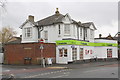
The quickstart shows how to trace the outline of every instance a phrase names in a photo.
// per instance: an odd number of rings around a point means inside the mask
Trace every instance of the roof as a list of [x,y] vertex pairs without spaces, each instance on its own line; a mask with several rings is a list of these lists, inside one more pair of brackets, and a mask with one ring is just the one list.
[[25,24],[29,22],[33,24],[34,25],[36,25],[36,23],[31,21],[27,19],[20,27],[22,30],[22,28]]
[[41,20],[37,21],[39,26],[45,26],[57,23],[62,23],[62,18],[65,16],[61,14],[55,14],[53,15],[48,17]]
[[89,22],[85,23],[82,23],[83,26],[87,28],[89,28],[92,24],[93,26],[95,29],[96,30],[97,30],[93,22]]

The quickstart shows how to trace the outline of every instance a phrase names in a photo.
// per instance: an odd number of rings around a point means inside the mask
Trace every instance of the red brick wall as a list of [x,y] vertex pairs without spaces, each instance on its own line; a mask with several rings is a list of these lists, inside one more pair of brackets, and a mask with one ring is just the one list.
[[[5,62],[3,63],[8,64],[31,64],[29,63],[34,64],[40,64],[39,58],[40,60],[41,56],[41,52],[39,48],[40,47],[40,43],[24,43],[22,44],[7,44],[5,47]],[[53,58],[54,62],[55,62],[56,53],[55,55],[56,51],[56,45],[53,43],[44,43],[43,56],[43,57],[48,58]],[[26,57],[32,58],[31,61],[27,60],[26,59],[26,63],[24,59]]]

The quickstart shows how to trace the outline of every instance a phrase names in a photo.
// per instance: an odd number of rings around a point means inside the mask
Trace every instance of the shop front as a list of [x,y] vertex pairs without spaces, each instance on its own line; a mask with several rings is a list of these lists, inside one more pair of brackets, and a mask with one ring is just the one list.
[[72,40],[58,40],[60,41],[56,41],[56,46],[57,44],[56,49],[56,63],[63,64],[69,64],[67,63],[72,62],[80,60],[84,60],[98,58],[113,58],[117,57],[117,49],[116,51],[117,47],[117,44],[115,43],[94,43],[82,41]]

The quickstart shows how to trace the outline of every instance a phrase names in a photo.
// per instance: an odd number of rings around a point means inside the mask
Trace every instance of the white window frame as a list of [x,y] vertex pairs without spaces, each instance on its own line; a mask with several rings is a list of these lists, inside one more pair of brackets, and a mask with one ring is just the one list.
[[44,36],[45,42],[48,42],[48,31],[44,31]]
[[[68,49],[66,48],[62,48],[58,49],[59,51],[59,57],[67,57],[68,56]],[[65,53],[65,49],[66,51],[67,53]],[[60,52],[61,49],[61,54]]]
[[90,29],[90,38],[93,39],[93,31],[94,30]]
[[25,38],[31,38],[32,36],[32,27],[26,27],[28,28],[24,28],[24,29],[25,35],[24,33]]
[[87,32],[87,27],[85,30],[85,37],[87,38],[88,37]]
[[70,35],[70,24],[64,24],[64,35]]
[[72,57],[73,61],[76,60],[77,60],[77,48],[72,48]]
[[82,39],[82,27],[80,27],[80,36]]

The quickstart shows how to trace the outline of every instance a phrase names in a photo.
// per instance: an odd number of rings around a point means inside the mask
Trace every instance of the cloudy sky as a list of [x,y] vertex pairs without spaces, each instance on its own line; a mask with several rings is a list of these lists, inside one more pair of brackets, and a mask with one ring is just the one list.
[[86,0],[82,1],[73,0],[75,1],[68,0],[66,1],[60,0],[62,1],[48,0],[44,0],[38,1],[34,0],[26,1],[21,0],[17,1],[13,0],[8,0],[6,4],[6,9],[0,8],[0,10],[2,14],[0,16],[2,23],[1,25],[4,26],[10,26],[14,28],[18,32],[17,36],[19,36],[21,33],[21,29],[19,29],[19,28],[26,19],[27,19],[28,15],[33,15],[35,17],[35,21],[37,21],[44,18],[54,14],[57,7],[58,7],[61,14],[65,15],[68,12],[71,17],[71,18],[77,21],[81,21],[82,23],[87,22],[93,22],[95,25],[97,29],[95,32],[95,37],[98,37],[99,34],[102,34],[102,36],[108,36],[109,34],[110,33],[113,37],[118,31],[118,4],[117,0],[114,1],[114,2],[110,0],[111,1],[98,1],[100,2],[93,0],[95,1],[90,2]]

